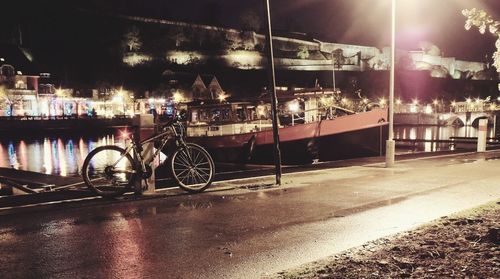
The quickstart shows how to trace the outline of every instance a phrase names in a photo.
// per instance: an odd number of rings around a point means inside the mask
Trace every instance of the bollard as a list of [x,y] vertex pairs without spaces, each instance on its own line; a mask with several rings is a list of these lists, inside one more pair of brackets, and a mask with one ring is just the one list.
[[480,119],[479,122],[478,135],[477,148],[477,152],[485,152],[486,150],[486,144],[487,132],[487,128],[488,120],[486,119]]
[[395,163],[395,141],[391,139],[392,140],[386,140],[386,168],[389,168],[394,167]]
[[[135,116],[132,123],[137,128],[136,132],[135,137],[137,141],[141,141],[150,137],[154,134],[154,118],[152,114],[141,114]],[[151,165],[152,171],[152,175],[148,178],[146,180],[142,179],[136,179],[134,187],[136,194],[150,195],[155,193],[155,180],[154,171],[158,164],[158,158],[154,158],[153,162]],[[154,154],[154,143],[152,142],[144,145],[143,146],[142,156],[145,162],[150,162]]]

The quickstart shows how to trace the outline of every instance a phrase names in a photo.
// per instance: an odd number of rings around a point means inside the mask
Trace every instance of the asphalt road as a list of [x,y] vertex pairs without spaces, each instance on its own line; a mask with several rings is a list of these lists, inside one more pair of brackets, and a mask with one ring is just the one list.
[[103,202],[41,211],[0,216],[0,273],[2,278],[257,278],[328,256],[377,238],[412,228],[436,218],[499,198],[500,152],[493,151],[482,154],[475,153],[416,160],[398,161],[395,168],[387,169],[380,164],[301,172],[285,175],[280,188],[266,188],[273,181],[273,177],[241,182],[243,186],[229,191],[214,191],[196,195],[181,194],[155,199],[107,203]]

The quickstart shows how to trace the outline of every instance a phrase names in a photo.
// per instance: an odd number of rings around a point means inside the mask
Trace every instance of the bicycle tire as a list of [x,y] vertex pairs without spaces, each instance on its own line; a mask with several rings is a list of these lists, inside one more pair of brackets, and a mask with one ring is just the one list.
[[[126,192],[131,189],[132,183],[135,179],[134,162],[130,154],[125,154],[125,150],[117,146],[110,145],[106,146],[100,146],[90,152],[86,157],[82,166],[82,178],[89,189],[97,195],[108,198],[111,198],[123,195]],[[119,169],[115,171],[115,167],[112,166],[118,164],[119,164]]]
[[[215,175],[215,165],[211,156],[204,148],[196,144],[191,143],[187,143],[185,148],[180,147],[171,155],[170,165],[173,177],[177,182],[180,188],[190,193],[198,193],[202,192],[211,185],[212,182]],[[189,151],[189,156],[185,153]]]

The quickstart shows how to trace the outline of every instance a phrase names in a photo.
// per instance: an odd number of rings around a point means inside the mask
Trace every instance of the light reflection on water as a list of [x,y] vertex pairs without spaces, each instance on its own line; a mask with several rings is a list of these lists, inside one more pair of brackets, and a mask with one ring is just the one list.
[[[101,145],[118,145],[123,147],[125,144],[124,139],[114,136],[112,132],[99,136],[38,137],[27,139],[8,139],[0,138],[0,167],[12,168],[50,174],[66,176],[72,176],[80,174],[81,167],[86,156],[90,151]],[[394,134],[396,139],[415,139],[438,140],[446,140],[452,137],[477,137],[477,129],[473,127],[431,126],[395,126]],[[447,143],[425,142],[414,144],[410,143],[404,144],[398,142],[398,150],[402,152],[451,150],[457,147],[451,146]],[[489,126],[488,131],[488,137],[494,137],[494,130]]]
[[104,145],[118,145],[123,147],[125,143],[123,139],[117,138],[112,134],[109,134],[98,137],[77,136],[73,137],[43,137],[31,139],[0,139],[0,167],[10,168],[64,176],[70,176],[79,175],[81,167],[86,156],[90,151],[99,146]]
[[[412,140],[419,139],[431,140],[427,142],[410,143],[408,142],[397,142],[398,149],[402,151],[422,151],[429,152],[447,150],[453,150],[458,147],[447,143],[432,142],[432,140],[447,140],[453,137],[478,137],[478,129],[470,126],[459,127],[447,126],[395,126],[394,131],[395,139],[408,139]],[[494,137],[494,132],[492,127],[488,127],[487,137]]]

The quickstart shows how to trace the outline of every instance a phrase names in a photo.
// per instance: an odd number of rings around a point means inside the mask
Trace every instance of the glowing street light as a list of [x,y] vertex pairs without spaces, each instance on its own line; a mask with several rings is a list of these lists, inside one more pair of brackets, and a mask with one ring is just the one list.
[[433,110],[431,106],[430,105],[426,105],[425,109],[425,113],[428,114],[434,113],[433,112]]
[[61,98],[64,94],[64,90],[61,89],[61,88],[57,88],[59,89],[56,89],[55,94],[57,96],[61,96]]
[[228,95],[223,92],[221,92],[217,97],[217,98],[221,103],[226,101],[226,99],[230,96]]
[[184,96],[179,91],[175,91],[177,92],[174,92],[172,97],[174,102],[176,103],[180,103],[184,101]]
[[288,103],[288,108],[291,113],[292,119],[292,126],[294,126],[294,118],[295,114],[299,111],[299,104],[297,100],[291,101],[293,102]]
[[289,103],[288,106],[288,107],[290,111],[295,113],[298,112],[299,108],[299,103],[297,101],[293,101]]
[[258,105],[256,108],[256,112],[258,116],[259,120],[265,117],[266,115],[266,109],[265,105]]

